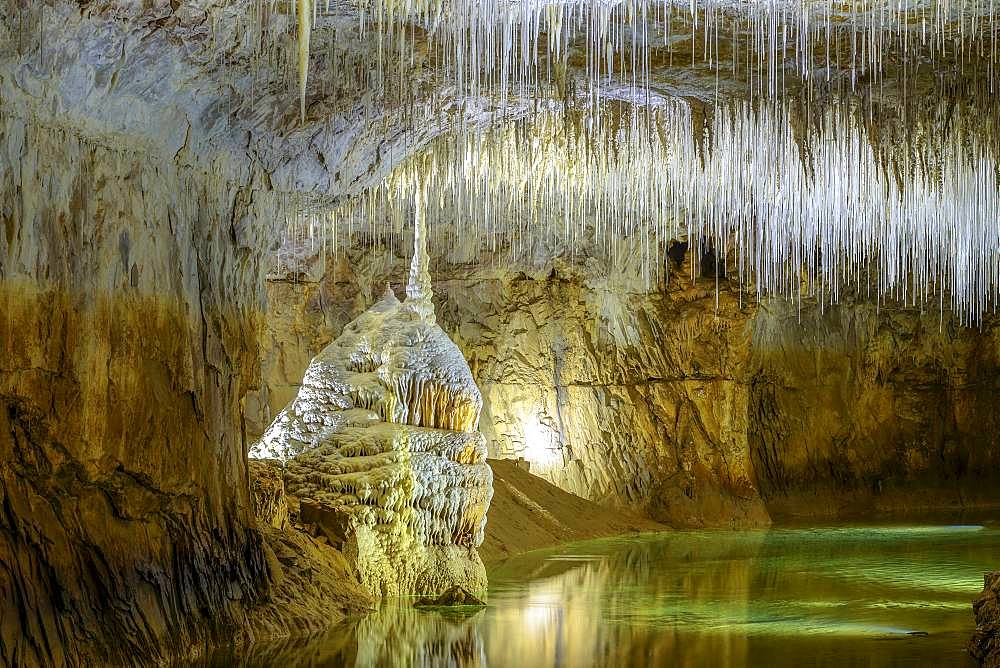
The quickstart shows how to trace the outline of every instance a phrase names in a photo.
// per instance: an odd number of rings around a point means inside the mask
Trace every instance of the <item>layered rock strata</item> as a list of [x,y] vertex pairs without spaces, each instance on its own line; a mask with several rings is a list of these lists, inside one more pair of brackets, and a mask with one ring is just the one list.
[[[342,598],[368,602],[332,553],[255,526],[249,492],[242,399],[257,383],[258,334],[264,301],[262,255],[278,236],[285,207],[315,192],[333,198],[372,182],[420,134],[386,129],[399,108],[386,104],[373,114],[356,107],[358,99],[316,93],[309,122],[300,124],[280,63],[266,62],[245,38],[249,4],[201,0],[136,2],[113,0],[31,3],[2,0],[0,11],[0,471],[0,665],[154,664],[197,653],[216,641],[245,641],[321,628],[343,613]],[[261,31],[287,35],[287,14],[257,14]],[[441,126],[427,123],[420,130],[433,135]]]
[[[346,612],[365,609],[370,600],[334,551],[256,528],[250,498],[241,399],[256,382],[260,295],[259,239],[245,222],[262,216],[251,185],[241,186],[181,167],[169,160],[0,113],[0,271],[0,599],[0,665],[34,666],[155,664],[200,653],[216,642],[246,642],[324,628]],[[279,510],[276,488],[270,506]]]
[[356,566],[362,583],[376,595],[437,593],[455,584],[480,593],[486,589],[485,571],[475,548],[482,543],[487,511],[492,494],[492,474],[485,461],[487,445],[477,430],[482,400],[462,353],[435,322],[425,258],[416,252],[405,302],[400,302],[392,291],[344,328],[343,334],[318,354],[308,367],[296,399],[278,415],[259,442],[250,447],[250,457],[283,461],[285,488],[300,501],[303,521],[316,521]]
[[37,665],[149,663],[199,651],[213,639],[251,637],[247,613],[267,600],[269,580],[262,538],[250,516],[240,399],[254,383],[258,325],[256,264],[248,254],[249,240],[229,231],[249,210],[248,190],[198,177],[167,160],[80,137],[74,132],[0,114],[0,335],[0,602],[0,665]]

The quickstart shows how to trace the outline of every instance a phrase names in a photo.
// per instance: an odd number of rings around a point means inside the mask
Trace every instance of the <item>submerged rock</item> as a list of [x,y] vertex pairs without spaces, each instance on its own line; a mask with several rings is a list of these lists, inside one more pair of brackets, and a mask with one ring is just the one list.
[[441,593],[437,598],[431,596],[419,598],[414,604],[415,607],[458,606],[470,606],[483,607],[487,604],[460,586],[456,585]]
[[976,621],[976,629],[968,646],[969,653],[984,667],[993,668],[1000,666],[1000,570],[984,574],[984,588],[982,593],[973,604],[973,610]]
[[477,431],[482,400],[462,353],[435,322],[429,281],[419,236],[405,304],[389,288],[382,299],[345,328],[344,333],[311,361],[296,399],[280,413],[260,441],[252,446],[249,456],[283,461],[285,489],[301,501],[302,521],[315,525],[354,565],[363,584],[375,595],[422,593],[459,585],[475,591],[486,589],[485,570],[476,549],[483,541],[486,516],[492,494],[492,474],[486,462],[485,438]]

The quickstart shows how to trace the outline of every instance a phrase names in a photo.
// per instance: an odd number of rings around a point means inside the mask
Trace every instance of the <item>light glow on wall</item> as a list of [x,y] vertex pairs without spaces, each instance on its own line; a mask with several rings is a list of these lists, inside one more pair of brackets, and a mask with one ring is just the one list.
[[522,418],[522,428],[524,436],[524,449],[521,455],[532,464],[532,472],[538,473],[564,465],[558,432],[540,421],[538,413],[534,412],[526,415]]

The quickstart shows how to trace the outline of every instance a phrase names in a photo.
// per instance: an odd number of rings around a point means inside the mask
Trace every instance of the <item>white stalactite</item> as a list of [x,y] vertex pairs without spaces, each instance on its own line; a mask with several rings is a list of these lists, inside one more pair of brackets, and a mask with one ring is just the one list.
[[297,11],[298,37],[297,41],[298,83],[301,121],[305,122],[306,91],[308,80],[310,43],[314,13],[313,8],[313,0],[298,0]]
[[[447,95],[462,103],[481,97],[506,114],[485,132],[463,126],[465,117],[414,95],[412,105],[430,105],[455,132],[397,169],[386,181],[333,214],[344,235],[361,227],[398,236],[413,204],[415,250],[407,305],[434,321],[430,286],[422,284],[427,226],[437,230],[435,254],[475,246],[508,253],[512,264],[541,255],[539,248],[596,254],[612,263],[638,253],[639,272],[648,288],[663,277],[665,246],[675,239],[688,240],[696,252],[710,247],[731,260],[740,283],[758,294],[835,302],[845,288],[910,305],[950,304],[970,324],[1000,302],[1000,164],[997,115],[980,101],[995,96],[1000,36],[993,0],[916,1],[854,0],[848,4],[771,0],[750,3],[674,2],[655,0],[508,1],[504,0],[374,0],[363,14],[361,32],[378,39],[378,62],[333,68],[367,93],[375,88],[390,96],[411,66],[449,86]],[[683,100],[653,94],[650,78],[677,55],[686,73],[726,75],[739,94],[717,92],[698,112]],[[300,111],[303,117],[312,1],[299,0]],[[921,90],[939,67],[956,75],[942,90],[969,85],[973,102]],[[675,70],[659,90],[675,86]],[[533,101],[531,117],[517,117]]]
[[645,285],[653,288],[663,277],[666,248],[672,240],[688,239],[696,258],[710,245],[727,258],[738,281],[758,296],[812,297],[826,304],[836,302],[848,287],[879,300],[938,307],[941,291],[968,323],[995,309],[1000,292],[1000,192],[993,143],[983,132],[981,115],[944,102],[930,122],[913,122],[913,135],[934,140],[877,144],[854,106],[830,107],[807,138],[796,135],[793,112],[784,105],[735,105],[716,111],[710,122],[711,146],[705,144],[687,101],[661,102],[650,125],[588,118],[577,132],[557,114],[541,114],[500,130],[448,138],[399,167],[381,185],[337,212],[339,229],[385,230],[412,212],[415,228],[408,303],[424,305],[432,318],[425,232],[429,226],[442,231],[435,239],[435,254],[446,255],[456,248],[505,249],[510,264],[529,263],[548,249],[567,254],[581,252],[606,258],[611,269],[629,262]]

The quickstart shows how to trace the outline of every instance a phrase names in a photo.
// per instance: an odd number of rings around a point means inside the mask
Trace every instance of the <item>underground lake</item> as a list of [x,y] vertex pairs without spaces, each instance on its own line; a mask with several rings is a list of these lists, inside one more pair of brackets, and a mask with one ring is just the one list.
[[315,638],[256,646],[248,651],[220,650],[200,665],[419,666],[928,666],[973,666],[964,648],[974,625],[968,611],[1000,546],[1000,528],[980,525],[922,525],[914,526],[846,526],[738,531],[675,531],[585,541],[519,555],[489,568],[490,594],[486,609],[413,609],[411,599],[393,599],[372,615],[350,620]]

